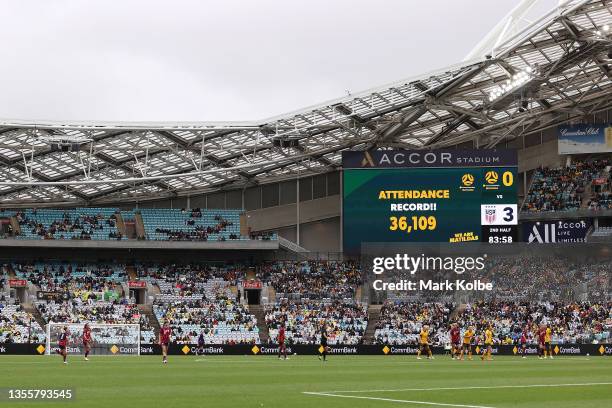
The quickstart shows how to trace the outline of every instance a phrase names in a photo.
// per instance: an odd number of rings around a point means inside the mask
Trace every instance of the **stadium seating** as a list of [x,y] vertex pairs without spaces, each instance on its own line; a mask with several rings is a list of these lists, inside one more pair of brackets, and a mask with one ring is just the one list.
[[418,344],[418,335],[424,325],[428,325],[431,333],[430,338],[433,345],[443,345],[449,342],[448,334],[450,313],[454,310],[455,305],[451,304],[433,303],[413,303],[388,301],[382,306],[379,320],[376,324],[376,329],[374,335],[375,343],[379,344],[400,345],[410,344],[414,345]]
[[29,209],[16,214],[21,228],[21,234],[17,238],[26,239],[67,239],[92,240],[127,239],[120,234],[116,227],[115,216],[117,209],[109,208],[78,208],[76,209]]
[[242,210],[180,209],[141,209],[121,211],[115,208],[45,209],[27,209],[22,211],[0,210],[0,217],[15,218],[20,226],[21,232],[14,236],[19,239],[105,240],[126,240],[116,225],[116,218],[120,213],[125,221],[135,221],[137,213],[141,214],[145,235],[144,239],[156,241],[216,241],[239,240],[278,240],[277,233],[253,232],[246,236],[241,236],[240,217]]
[[574,211],[582,207],[583,199],[593,196],[587,207],[592,210],[606,208],[609,204],[609,195],[592,194],[588,189],[588,184],[597,179],[608,178],[611,161],[604,158],[604,160],[574,161],[571,165],[558,168],[538,168],[534,173],[532,182],[523,204],[522,211],[529,212]]
[[353,262],[319,261],[307,261],[301,262],[285,261],[285,262],[262,263],[260,270],[260,278],[273,286],[276,292],[276,299],[288,298],[295,300],[310,298],[315,299],[353,299],[356,289],[362,282],[361,269]]
[[173,330],[173,341],[181,343],[196,343],[199,335],[203,332],[207,344],[229,344],[260,343],[256,317],[248,312],[246,307],[236,302],[230,288],[230,282],[219,277],[201,281],[196,275],[182,274],[179,278],[170,280],[160,279],[155,280],[161,293],[156,296],[154,307],[154,313],[160,325],[168,322]]
[[26,279],[43,290],[55,292],[63,294],[61,299],[55,300],[38,300],[34,303],[41,316],[46,322],[115,324],[136,323],[141,324],[141,336],[143,340],[149,341],[155,337],[153,330],[145,316],[140,314],[136,305],[130,304],[122,294],[121,283],[126,280],[125,266],[118,263],[83,263],[54,261],[56,262],[13,263],[12,268],[18,278]]
[[44,331],[38,322],[28,313],[23,310],[21,306],[14,303],[14,299],[9,299],[2,296],[0,298],[0,343],[29,343],[44,342],[46,337]]
[[140,209],[148,240],[195,241],[215,241],[235,239],[240,239],[240,211],[236,210],[172,209]]
[[12,267],[17,277],[28,280],[44,290],[59,290],[75,292],[77,296],[81,294],[79,290],[86,290],[90,292],[104,292],[110,290],[120,282],[125,280],[126,275],[124,265],[115,263],[86,263],[51,261],[47,262],[42,262],[23,262],[13,263]]
[[[356,288],[362,284],[361,270],[355,262],[323,261],[277,261],[261,263],[255,270],[264,287],[276,289],[276,298],[264,307],[265,321],[259,322],[246,306],[238,301],[236,288],[246,276],[246,268],[239,264],[205,263],[137,263],[134,268],[138,278],[160,289],[154,298],[153,313],[158,324],[168,321],[173,329],[173,342],[194,343],[202,332],[207,344],[255,344],[261,341],[259,331],[263,324],[268,329],[270,342],[276,342],[280,325],[285,324],[288,344],[317,344],[323,326],[327,327],[330,344],[354,345],[363,343],[368,321],[367,306],[355,300]],[[371,322],[374,326],[373,342],[378,344],[416,345],[422,325],[428,324],[432,331],[430,338],[434,345],[447,345],[449,324],[456,321],[463,329],[473,325],[480,334],[489,323],[493,326],[496,344],[515,344],[522,329],[549,322],[553,328],[555,343],[585,343],[609,341],[612,324],[612,305],[608,300],[609,274],[612,264],[598,261],[571,263],[538,254],[490,260],[482,279],[494,283],[496,290],[491,299],[470,301],[466,306],[452,300],[445,303],[401,299],[391,293],[381,309],[379,320]],[[84,263],[52,261],[16,262],[9,266],[17,278],[26,279],[41,289],[64,294],[59,300],[36,300],[35,306],[45,322],[72,323],[136,323],[141,325],[142,342],[153,342],[157,337],[152,325],[126,297],[122,287],[128,279],[125,265],[115,262]],[[28,341],[25,332],[31,319],[12,299],[2,304],[2,341],[10,335],[12,341]],[[566,299],[580,298],[588,292],[591,303],[577,303]],[[42,330],[33,319],[32,332],[44,336]]]
[[612,209],[612,192],[607,191],[595,194],[589,202],[588,208],[592,210],[605,210]]
[[[490,323],[495,334],[494,340],[496,344],[516,344],[524,328],[529,328],[529,332],[533,333],[539,324],[550,324],[553,331],[553,343],[557,344],[572,343],[594,343],[605,342],[609,339],[612,328],[612,303],[606,303],[602,304],[585,302],[581,303],[529,302],[477,302],[470,304],[458,314],[456,321],[463,327],[473,326],[480,334]],[[535,343],[537,339],[532,335],[530,342]]]
[[329,344],[340,344],[351,345],[360,344],[367,326],[367,306],[351,301],[333,301],[329,302],[317,301],[307,301],[296,303],[285,300],[270,307],[266,311],[266,324],[269,330],[270,341],[277,343],[279,327],[284,324],[286,329],[286,338],[289,344],[318,344],[320,340],[320,333],[324,326],[328,332],[328,338]]
[[537,301],[561,301],[565,299],[588,295],[590,299],[597,299],[603,301],[608,299],[610,287],[608,281],[609,272],[612,268],[612,264],[608,262],[583,262],[573,263],[550,256],[517,256],[510,258],[495,260],[495,264],[488,269],[486,275],[483,279],[490,280],[496,289],[494,296],[498,299],[513,301],[528,300]]

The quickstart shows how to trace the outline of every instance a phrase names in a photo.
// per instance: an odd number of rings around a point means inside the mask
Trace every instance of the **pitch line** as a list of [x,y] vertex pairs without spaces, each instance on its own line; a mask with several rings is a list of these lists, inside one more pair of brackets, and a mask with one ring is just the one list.
[[403,403],[421,405],[427,405],[440,406],[462,408],[494,408],[489,406],[469,405],[460,404],[440,403],[424,401],[406,400],[385,398],[375,397],[371,397],[348,395],[341,395],[329,393],[309,392],[303,392],[303,394],[313,395],[318,396],[325,396],[343,398],[361,399]]
[[612,382],[598,382],[596,383],[575,383],[553,384],[538,384],[516,385],[483,386],[452,387],[422,388],[383,389],[363,390],[341,390],[320,392],[323,394],[350,393],[389,392],[393,392],[412,391],[416,392],[421,391],[434,391],[457,390],[497,389],[520,388],[534,388],[557,387],[569,387],[592,386],[612,385]]

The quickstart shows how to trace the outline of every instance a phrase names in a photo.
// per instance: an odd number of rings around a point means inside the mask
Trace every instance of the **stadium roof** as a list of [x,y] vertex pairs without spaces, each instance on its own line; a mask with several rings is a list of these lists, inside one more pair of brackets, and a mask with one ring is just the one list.
[[451,146],[470,141],[480,148],[492,148],[504,141],[612,107],[612,0],[568,1],[513,36],[495,44],[488,55],[434,72],[401,81],[276,117],[256,122],[206,123],[77,123],[0,120],[0,204],[4,206],[39,203],[66,203],[85,205],[169,197],[248,186],[334,170],[341,166],[341,151],[349,149],[394,148],[418,149]]

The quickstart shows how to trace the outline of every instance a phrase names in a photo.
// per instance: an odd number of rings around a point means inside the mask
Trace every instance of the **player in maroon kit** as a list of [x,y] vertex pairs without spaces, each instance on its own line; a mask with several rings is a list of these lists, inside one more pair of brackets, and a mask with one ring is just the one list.
[[538,330],[538,345],[539,343],[538,350],[538,358],[541,359],[546,357],[546,326],[542,325],[541,325]]
[[63,357],[63,363],[67,365],[67,351],[68,339],[69,335],[68,328],[67,326],[64,326],[62,331],[59,336],[58,341],[59,350],[56,352],[59,354]]
[[527,343],[527,339],[528,335],[527,327],[525,327],[522,332],[520,339],[521,350],[522,358],[526,358]]
[[165,322],[163,326],[160,330],[159,341],[160,346],[161,346],[163,358],[163,363],[166,364],[167,362],[167,358],[168,348],[170,341],[171,333],[171,329],[169,326],[168,322]]
[[90,346],[92,339],[91,334],[91,330],[89,326],[89,324],[85,324],[84,328],[83,329],[82,340],[84,348],[85,354],[85,361],[89,361],[88,356],[90,352]]
[[281,355],[283,356],[286,361],[287,359],[286,345],[285,342],[286,342],[285,331],[284,323],[281,323],[278,334],[278,358],[281,359]]
[[461,350],[461,333],[457,323],[451,325],[450,335],[451,341],[451,353],[452,359],[458,358]]

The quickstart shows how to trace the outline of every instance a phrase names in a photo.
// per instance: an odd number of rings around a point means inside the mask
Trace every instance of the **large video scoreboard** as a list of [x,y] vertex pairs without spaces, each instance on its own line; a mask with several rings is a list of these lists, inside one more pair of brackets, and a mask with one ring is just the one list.
[[353,151],[343,152],[343,244],[345,253],[358,253],[362,242],[436,242],[457,243],[474,241],[496,243],[508,243],[517,241],[518,210],[517,205],[517,155],[515,150],[379,150],[375,151]]

